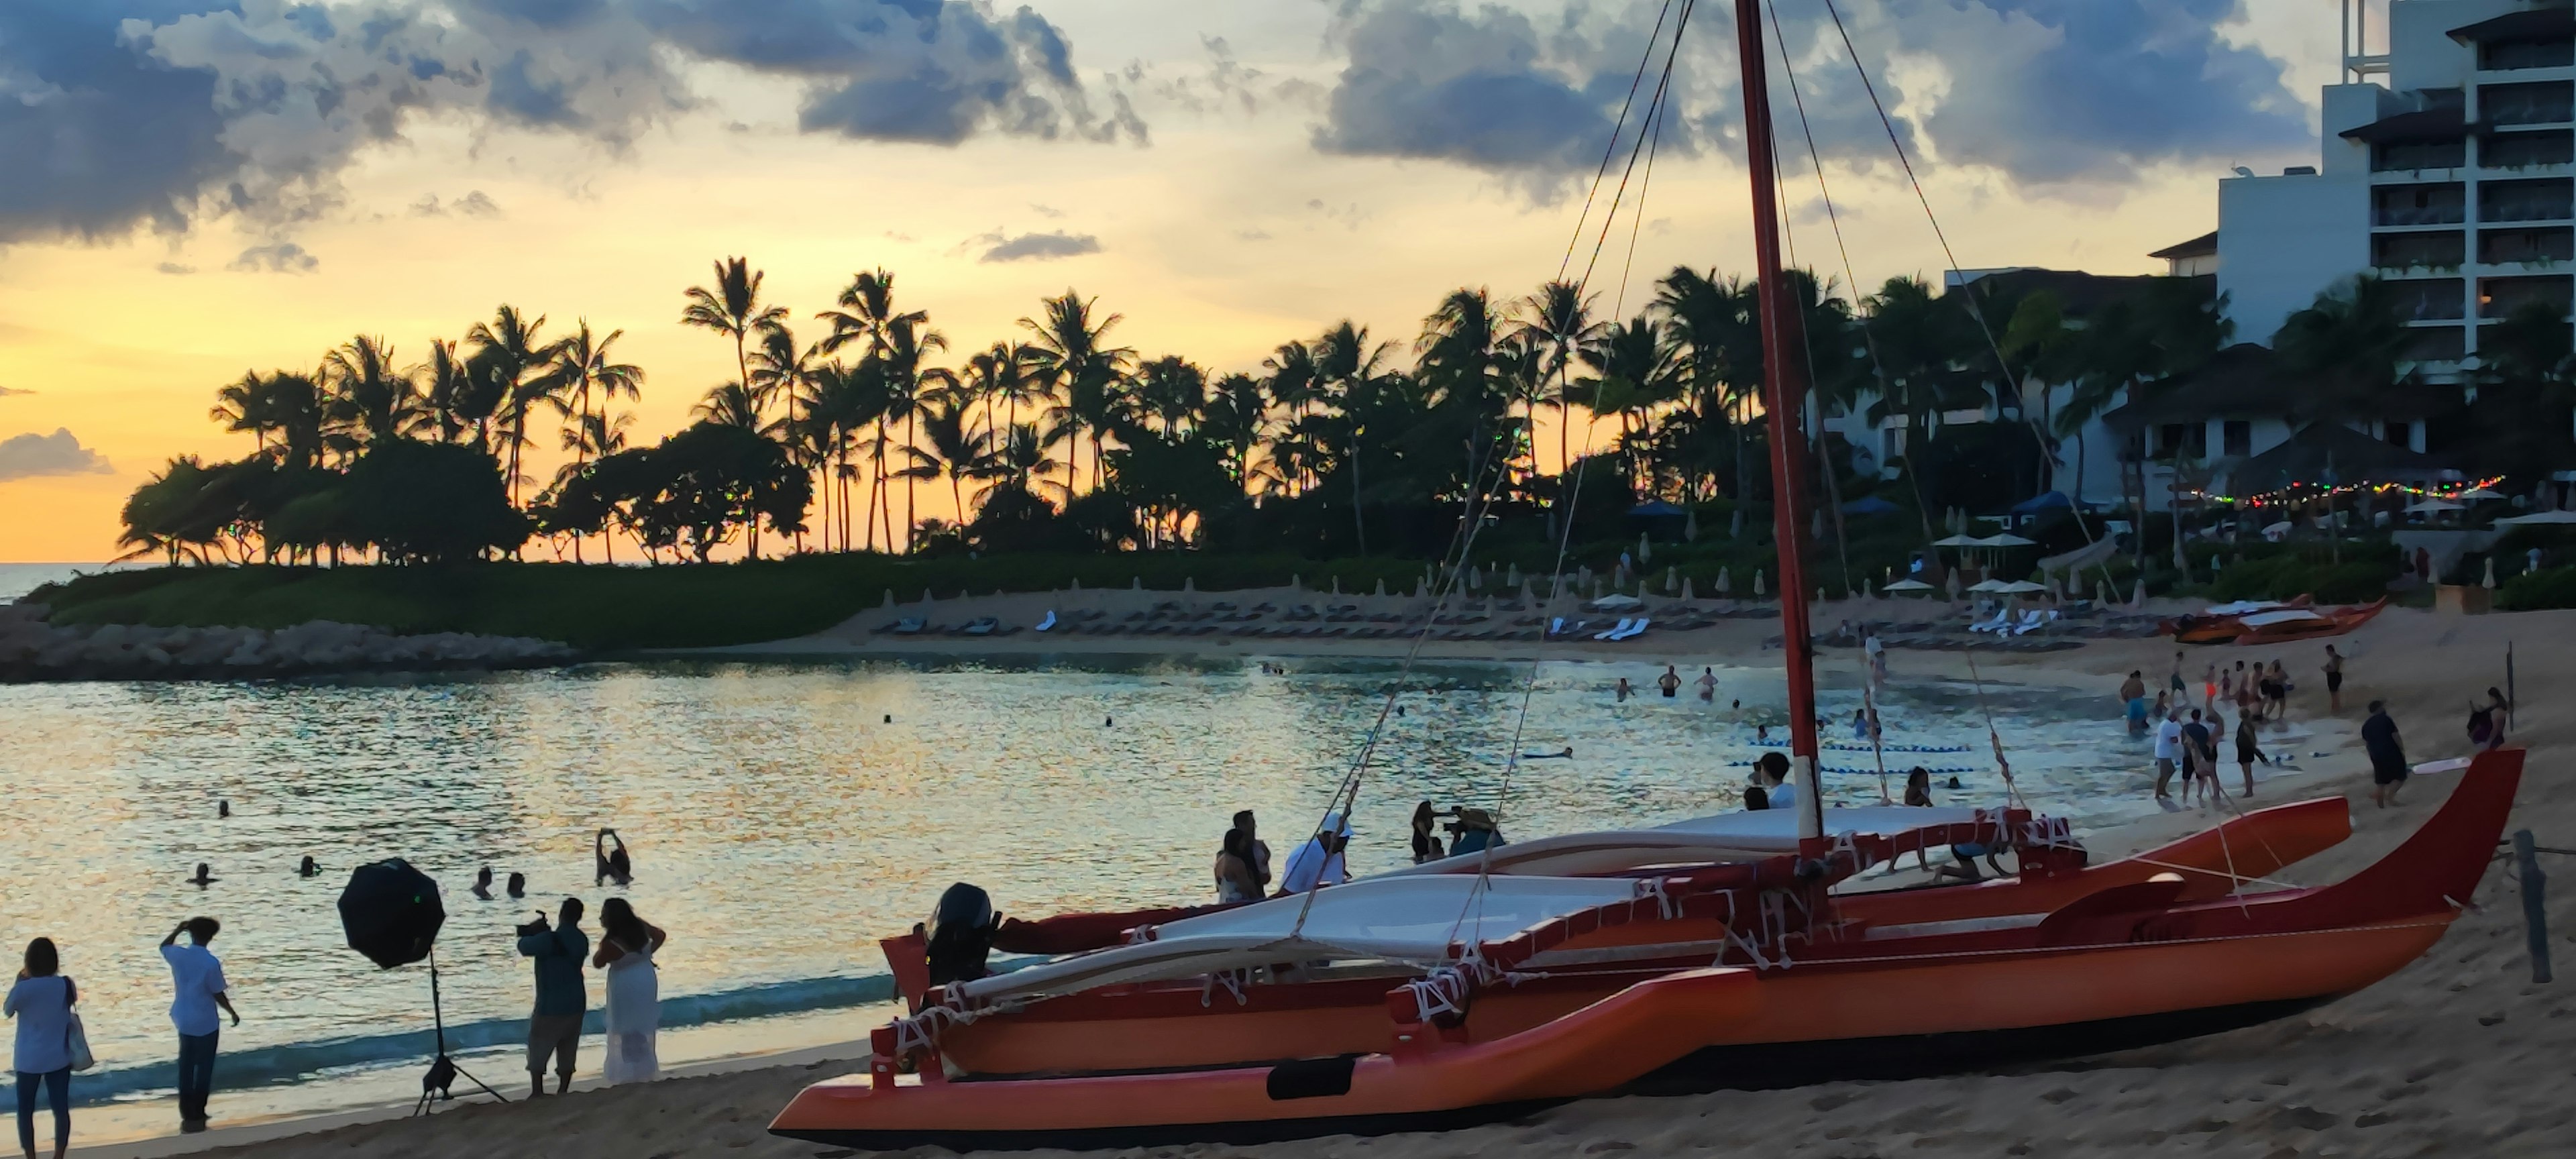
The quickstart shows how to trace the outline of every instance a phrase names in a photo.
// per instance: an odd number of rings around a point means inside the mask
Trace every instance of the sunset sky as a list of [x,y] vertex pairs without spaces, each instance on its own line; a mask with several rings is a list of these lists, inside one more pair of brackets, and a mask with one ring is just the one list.
[[[116,555],[117,507],[136,484],[178,453],[234,458],[251,446],[207,418],[216,388],[247,370],[306,369],[354,334],[382,335],[406,363],[509,302],[552,321],[626,330],[620,351],[649,372],[635,435],[667,434],[732,366],[727,342],[678,324],[683,292],[724,255],[748,255],[801,323],[862,268],[892,269],[903,306],[928,310],[958,359],[1016,331],[1043,296],[1074,288],[1125,318],[1113,336],[1145,354],[1182,353],[1218,372],[1256,368],[1266,351],[1347,317],[1406,344],[1444,291],[1471,284],[1516,297],[1556,274],[1590,176],[1664,0],[1031,0],[1030,6],[928,0],[0,0],[0,561],[95,561]],[[2334,78],[2334,0],[1925,0],[1838,0],[1963,263],[2150,272],[2147,252],[2215,228],[2214,181],[2231,167],[2312,163],[2316,88]],[[1711,0],[1693,15],[1625,305],[1676,262],[1737,272],[1750,265],[1729,8]],[[1777,0],[1861,282],[1940,271],[1944,261],[1818,0]],[[1830,254],[1812,172],[1792,177],[1792,220],[1802,261]],[[1607,312],[1624,292],[1612,260],[1592,282]]]

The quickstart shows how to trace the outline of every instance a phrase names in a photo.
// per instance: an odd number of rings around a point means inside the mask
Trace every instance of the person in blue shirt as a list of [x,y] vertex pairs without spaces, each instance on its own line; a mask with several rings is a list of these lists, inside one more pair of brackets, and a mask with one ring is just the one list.
[[[159,950],[172,971],[175,996],[169,1014],[180,1038],[177,1087],[183,1134],[206,1130],[213,1072],[221,1025],[217,1010],[229,1016],[237,1028],[242,1020],[230,1002],[221,963],[207,948],[220,930],[220,923],[212,917],[196,916],[178,925],[164,940]],[[180,933],[188,933],[191,944],[178,944]]]
[[518,953],[533,960],[535,993],[528,1042],[527,1065],[531,1075],[532,1095],[543,1096],[547,1060],[554,1059],[558,1094],[567,1092],[574,1069],[588,1001],[583,973],[591,942],[578,925],[587,911],[580,898],[566,898],[560,907],[558,923],[550,928],[541,912],[533,923],[519,927]]

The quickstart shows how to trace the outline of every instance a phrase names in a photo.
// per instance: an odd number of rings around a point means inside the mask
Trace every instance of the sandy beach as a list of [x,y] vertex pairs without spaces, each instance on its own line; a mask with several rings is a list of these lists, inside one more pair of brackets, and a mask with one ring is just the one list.
[[[2531,985],[2518,896],[2500,871],[2435,950],[2380,985],[2304,1015],[2208,1038],[1991,1074],[1574,1103],[1518,1122],[1450,1133],[1323,1139],[1258,1147],[1163,1147],[1151,1155],[1447,1157],[1731,1153],[1814,1157],[2199,1154],[2246,1157],[2564,1154],[2576,1122],[2576,1000],[2561,985]],[[2576,716],[2559,694],[2576,676],[2576,656],[2555,643],[2576,636],[2576,611],[2458,618],[2394,609],[2339,644],[2351,658],[2341,718],[2325,721],[2319,643],[2192,651],[2186,675],[2212,660],[2283,658],[2298,683],[2291,711],[2332,754],[2258,796],[2258,803],[2340,794],[2355,802],[2353,840],[2281,875],[2304,885],[2337,879],[2381,854],[2441,802],[2447,778],[2418,778],[2395,810],[2372,809],[2362,759],[2341,745],[2370,699],[2387,698],[2418,762],[2467,753],[2461,725],[2470,697],[2504,681],[2507,645],[2518,645],[2517,743],[2533,750],[2512,827],[2534,829],[2542,845],[2576,846],[2576,790],[2561,770],[2576,738]],[[79,1155],[438,1156],[801,1157],[849,1153],[767,1136],[766,1121],[800,1086],[843,1069],[857,1046],[627,1088],[588,1090],[530,1105],[456,1105],[424,1122],[352,1121],[365,1115],[219,1130],[200,1137],[80,1151]],[[812,638],[730,651],[779,655],[1053,652],[1155,652],[1245,656],[1402,655],[1406,642],[1124,637],[889,638],[869,631],[895,614],[879,611]],[[2002,654],[1902,650],[1891,657],[1895,680],[1962,678],[1971,662],[1990,681],[2100,689],[2105,727],[2113,727],[2112,687],[2131,668],[2159,677],[2171,665],[2172,645],[2157,639],[2109,639],[2062,651]],[[1663,664],[1762,663],[1777,623],[1748,618],[1621,643],[1435,642],[1426,655],[1502,659],[1532,656],[1615,659],[1659,672]],[[1087,606],[1119,615],[1173,599],[1290,605],[1277,593],[1105,592]],[[937,607],[950,623],[985,614],[1026,626],[1063,600],[1027,595]],[[1926,604],[1821,604],[1816,621],[1925,618]],[[2207,820],[2188,814],[2150,817],[2096,848],[2104,855]],[[2553,944],[2576,947],[2576,884],[2552,895]],[[1849,648],[1826,650],[1827,675],[1852,676],[1860,655]],[[2562,857],[2545,867],[2574,882],[2576,870]]]

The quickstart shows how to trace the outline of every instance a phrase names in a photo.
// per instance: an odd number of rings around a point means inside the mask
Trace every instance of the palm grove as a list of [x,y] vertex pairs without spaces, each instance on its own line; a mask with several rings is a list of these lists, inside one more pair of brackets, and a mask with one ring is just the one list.
[[[1019,322],[1018,332],[966,353],[896,295],[893,274],[864,272],[808,320],[763,297],[761,273],[733,257],[685,294],[681,320],[729,345],[735,376],[705,393],[688,427],[649,446],[630,445],[631,413],[648,376],[616,355],[621,332],[557,326],[510,305],[406,366],[383,338],[354,337],[309,371],[253,372],[220,389],[212,417],[254,440],[253,454],[225,463],[180,457],[136,490],[124,508],[126,547],[173,561],[441,561],[516,555],[537,539],[576,559],[615,560],[620,539],[652,560],[704,560],[726,543],[831,552],[1090,551],[1184,547],[1421,555],[1440,550],[1469,498],[1531,525],[1571,508],[1596,521],[1647,497],[1736,511],[1770,491],[1759,399],[1764,354],[1753,286],[1743,280],[1676,267],[1633,317],[1607,316],[1581,286],[1554,281],[1517,300],[1463,287],[1442,299],[1410,343],[1383,342],[1352,321],[1280,346],[1255,371],[1215,374],[1180,356],[1145,357],[1116,341],[1120,316],[1069,290]],[[1829,447],[1810,486],[1829,512],[1867,488],[1887,486],[1927,541],[1947,507],[1991,508],[2042,487],[2053,468],[2040,433],[2070,434],[2121,398],[2145,397],[2193,371],[2232,337],[2207,291],[2179,278],[2070,322],[2045,290],[1996,301],[1897,278],[1855,303],[1809,275],[1792,274],[1810,341],[1802,357],[1826,413],[1858,411],[1923,432],[1891,482],[1848,474],[1849,448]],[[2284,362],[2319,384],[2320,418],[2411,388],[2398,301],[2366,277],[2319,298],[2279,335]],[[2562,406],[2571,369],[2564,322],[2508,321],[2515,354],[2489,364],[2522,388],[2494,395]],[[2032,405],[2000,382],[2074,383],[2071,398]],[[540,442],[568,456],[542,486],[522,466]],[[1985,406],[2014,422],[1942,427],[1934,414]],[[921,488],[937,488],[956,520],[914,519]],[[1573,431],[1614,423],[1616,435],[1578,457]],[[2489,416],[2497,430],[2517,429],[2528,416]]]

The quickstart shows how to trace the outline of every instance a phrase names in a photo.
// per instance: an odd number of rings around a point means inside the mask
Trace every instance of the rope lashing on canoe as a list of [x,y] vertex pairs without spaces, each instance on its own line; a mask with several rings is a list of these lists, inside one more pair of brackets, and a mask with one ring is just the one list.
[[954,1005],[952,1001],[925,1006],[917,1015],[893,1019],[889,1024],[895,1035],[894,1057],[902,1058],[922,1050],[934,1049],[942,1032],[949,1027],[970,1025],[990,1015],[1015,1013],[1024,1008],[1025,1003],[1011,1002],[982,1007],[964,1008]]
[[1660,918],[1669,921],[1679,916],[1680,910],[1678,901],[1672,897],[1663,878],[1657,877],[1639,880],[1639,892],[1656,900]]
[[1246,968],[1233,970],[1213,972],[1205,976],[1202,987],[1201,1004],[1203,1008],[1212,1007],[1214,994],[1220,988],[1233,996],[1239,1007],[1248,1005],[1249,998],[1245,988],[1252,980],[1252,970]]
[[1444,1015],[1465,1016],[1474,982],[1466,971],[1457,966],[1442,966],[1429,972],[1422,978],[1405,983],[1403,987],[1411,993],[1420,1020],[1430,1022]]

